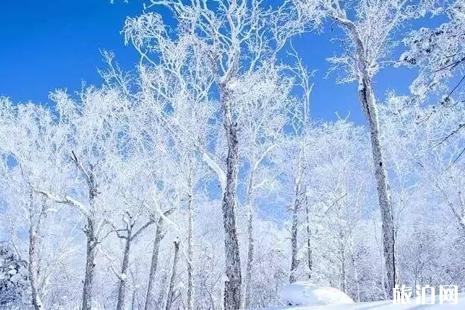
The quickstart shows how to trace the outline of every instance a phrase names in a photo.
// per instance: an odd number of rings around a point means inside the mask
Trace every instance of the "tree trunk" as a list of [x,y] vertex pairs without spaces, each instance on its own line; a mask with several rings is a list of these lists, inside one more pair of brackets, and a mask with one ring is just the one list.
[[118,297],[116,309],[119,310],[123,310],[125,303],[126,286],[127,278],[127,273],[129,265],[129,256],[132,239],[132,227],[128,227],[127,235],[125,238],[125,245],[121,270],[119,277],[118,292]]
[[246,201],[246,205],[248,209],[248,224],[247,228],[248,244],[247,263],[246,270],[244,308],[249,308],[251,303],[252,279],[252,275],[254,252],[254,241],[253,232],[254,212],[252,204],[253,184],[254,180],[255,172],[252,167],[248,185]]
[[340,287],[343,292],[347,294],[346,287],[346,256],[345,252],[346,252],[344,240],[344,236],[342,231],[339,231],[339,250],[341,266],[340,265],[341,277],[341,283]]
[[299,262],[297,257],[298,247],[297,243],[298,239],[298,213],[300,209],[301,205],[300,180],[299,176],[296,181],[295,190],[295,198],[294,205],[292,211],[292,215],[291,238],[291,261],[289,281],[290,283],[294,283],[296,280],[296,273]]
[[160,217],[157,223],[155,238],[154,240],[152,253],[150,270],[149,275],[147,289],[145,304],[144,309],[146,310],[150,310],[155,308],[154,301],[154,289],[153,285],[155,280],[155,275],[157,270],[159,250],[161,241],[163,238],[163,217]]
[[222,103],[224,111],[224,124],[226,133],[228,152],[226,162],[227,166],[226,177],[226,187],[224,192],[222,206],[224,230],[225,230],[225,273],[228,279],[225,281],[224,298],[224,310],[235,310],[240,309],[241,303],[241,267],[239,251],[239,245],[237,236],[235,210],[236,206],[236,192],[239,154],[237,132],[237,124],[233,120],[232,110],[229,95],[224,86],[222,88]]
[[296,198],[294,204],[294,206],[292,212],[292,216],[291,239],[291,262],[290,271],[289,282],[292,283],[296,282],[296,275],[295,275],[298,265],[297,253],[298,249],[297,248],[298,226],[298,217],[299,201],[297,197]]
[[187,248],[187,310],[193,310],[193,293],[194,295],[193,288],[193,194],[192,185],[193,187],[192,180],[192,168],[189,174],[188,185],[189,189],[188,198],[188,225]]
[[39,242],[39,235],[38,228],[31,222],[30,226],[29,237],[29,267],[28,269],[29,273],[29,277],[31,288],[31,292],[32,304],[35,310],[43,310],[43,305],[38,290],[39,290],[38,286],[39,278],[38,280],[39,272],[39,256],[38,252]]
[[161,288],[159,292],[159,294],[156,305],[152,308],[150,308],[150,310],[155,309],[161,309],[163,308],[163,304],[165,291],[165,285],[167,280],[167,276],[166,272],[164,272],[162,278],[161,284]]
[[136,308],[136,289],[133,289],[132,293],[131,304],[131,310],[135,310]]
[[308,204],[306,200],[305,201],[306,222],[307,242],[307,259],[308,275],[308,279],[311,279],[312,277],[313,261],[311,243],[311,236],[310,217],[310,213]]
[[386,286],[387,297],[391,299],[396,282],[395,240],[395,231],[392,207],[388,190],[387,173],[385,167],[385,162],[383,158],[380,137],[380,132],[377,107],[375,101],[374,93],[371,80],[366,76],[359,81],[359,93],[360,99],[364,107],[369,122],[372,151],[379,204],[381,212],[382,224],[383,246],[383,252],[385,261],[387,281]]
[[87,220],[87,224],[85,228],[86,240],[86,263],[85,276],[83,288],[82,303],[82,310],[92,310],[93,287],[93,283],[95,270],[95,260],[97,248],[97,238],[95,234],[95,224],[93,219],[89,217]]
[[354,278],[356,285],[356,290],[357,302],[360,302],[360,282],[358,272],[358,268],[357,263],[355,257],[352,252],[351,258],[352,262],[352,263],[354,270]]
[[387,173],[385,167],[385,163],[382,152],[380,128],[379,123],[377,107],[372,80],[372,76],[368,70],[371,64],[367,62],[364,44],[354,23],[345,21],[338,20],[348,31],[356,49],[356,61],[358,73],[358,89],[359,99],[365,113],[369,124],[375,178],[377,183],[377,191],[382,221],[383,252],[386,270],[386,291],[388,299],[392,299],[393,291],[397,281],[396,276],[395,245],[395,232],[393,214],[388,188]]
[[82,305],[81,310],[91,310],[93,305],[93,286],[95,270],[95,260],[97,251],[98,237],[96,232],[95,211],[95,199],[98,193],[97,186],[93,172],[85,172],[82,165],[80,164],[76,155],[72,152],[76,166],[86,175],[89,193],[88,194],[89,199],[90,213],[86,218],[87,224],[84,229],[86,237],[86,263],[85,274],[82,297]]
[[179,256],[179,241],[175,241],[174,244],[174,256],[169,286],[166,304],[165,310],[170,310],[172,306],[172,304],[174,300],[174,287],[176,279],[177,273],[177,264]]

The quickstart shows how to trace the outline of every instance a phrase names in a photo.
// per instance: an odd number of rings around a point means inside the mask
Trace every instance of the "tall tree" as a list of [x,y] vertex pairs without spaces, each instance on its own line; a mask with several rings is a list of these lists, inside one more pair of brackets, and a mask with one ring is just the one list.
[[278,148],[282,147],[285,135],[285,127],[289,120],[288,111],[293,109],[296,102],[290,94],[293,84],[292,78],[286,75],[285,67],[270,64],[253,73],[243,77],[238,83],[237,87],[243,90],[236,98],[240,131],[239,136],[243,150],[240,157],[242,162],[248,166],[246,177],[244,204],[247,214],[247,252],[246,271],[244,285],[244,308],[251,308],[253,284],[254,255],[254,218],[257,211],[255,201],[257,194],[266,195],[268,189],[276,176],[272,174],[273,156]]
[[[300,25],[296,23],[286,23],[291,12],[287,3],[275,10],[267,10],[260,1],[239,1],[221,1],[215,5],[197,1],[184,2],[180,1],[151,1],[153,7],[163,6],[169,8],[179,22],[174,30],[177,34],[177,42],[182,43],[184,54],[195,55],[193,65],[185,71],[199,71],[210,77],[207,89],[202,95],[213,96],[211,90],[216,89],[213,99],[218,100],[221,121],[224,128],[226,151],[224,162],[224,171],[202,152],[203,157],[220,178],[223,192],[222,206],[225,237],[225,270],[227,281],[225,281],[224,304],[225,309],[239,309],[241,305],[241,292],[242,278],[236,222],[237,192],[240,141],[238,135],[238,116],[235,98],[243,91],[235,86],[242,76],[255,71],[270,59],[274,59],[277,52],[284,44],[289,36],[300,30]],[[165,51],[170,51],[173,39],[169,35],[160,15],[149,13],[128,21],[126,29],[126,36],[141,54],[142,62],[155,66],[167,60]],[[171,64],[183,54],[174,55],[171,51],[169,60]]]
[[345,82],[356,81],[359,100],[367,119],[370,132],[374,174],[376,179],[379,205],[381,211],[383,247],[386,277],[386,294],[391,299],[397,280],[395,249],[395,230],[392,205],[389,190],[387,171],[387,165],[383,153],[382,136],[379,122],[378,105],[375,94],[374,79],[390,49],[393,45],[394,32],[405,24],[407,20],[422,16],[426,11],[427,7],[423,1],[416,3],[404,0],[380,1],[382,0],[365,1],[365,0],[347,3],[336,0],[296,0],[296,6],[312,21],[319,20],[327,16],[342,28],[347,38],[344,45],[345,55],[354,55],[353,57],[349,56],[334,57],[329,60],[336,66],[342,67],[347,75],[340,81]]

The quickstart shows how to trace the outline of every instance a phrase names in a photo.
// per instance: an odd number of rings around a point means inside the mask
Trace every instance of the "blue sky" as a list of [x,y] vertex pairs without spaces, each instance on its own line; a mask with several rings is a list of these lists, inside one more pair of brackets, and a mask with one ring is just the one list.
[[[133,0],[128,3],[117,1],[112,5],[109,0],[81,0],[77,1],[63,0],[44,1],[30,0],[2,0],[0,6],[0,96],[9,96],[15,101],[23,102],[30,100],[46,104],[48,100],[48,92],[58,88],[65,88],[71,91],[79,90],[84,83],[98,85],[102,82],[96,68],[103,68],[102,58],[99,51],[103,49],[110,50],[116,54],[117,60],[125,69],[131,69],[137,58],[136,54],[132,48],[124,45],[123,39],[120,33],[126,16],[137,16],[142,10],[142,0]],[[307,34],[293,40],[294,45],[303,58],[310,70],[317,70],[314,78],[315,86],[312,94],[311,111],[312,117],[323,120],[336,120],[336,112],[342,117],[349,115],[352,120],[358,123],[363,123],[363,116],[357,101],[355,84],[339,85],[334,82],[335,76],[324,79],[328,68],[326,58],[337,53],[337,46],[331,39],[341,34],[336,27],[328,24],[323,34]],[[395,90],[404,94],[414,73],[402,68],[382,71],[376,81],[377,93],[381,98],[388,90]]]

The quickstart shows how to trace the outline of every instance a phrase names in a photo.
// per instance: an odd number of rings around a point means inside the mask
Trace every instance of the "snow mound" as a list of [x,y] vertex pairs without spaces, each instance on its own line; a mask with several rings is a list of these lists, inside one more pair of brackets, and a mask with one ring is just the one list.
[[283,288],[280,294],[280,297],[283,303],[290,306],[313,306],[332,305],[353,304],[354,302],[348,295],[335,288],[317,286],[309,282],[303,281],[302,281],[287,285]]

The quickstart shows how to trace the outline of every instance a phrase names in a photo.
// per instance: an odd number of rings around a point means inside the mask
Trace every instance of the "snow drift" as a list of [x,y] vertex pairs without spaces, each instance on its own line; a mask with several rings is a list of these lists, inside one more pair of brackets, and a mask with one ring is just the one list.
[[290,284],[283,288],[280,294],[280,297],[283,303],[290,306],[314,306],[331,305],[352,304],[353,300],[347,295],[341,291],[335,288],[317,286],[309,282],[301,281]]

